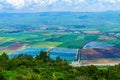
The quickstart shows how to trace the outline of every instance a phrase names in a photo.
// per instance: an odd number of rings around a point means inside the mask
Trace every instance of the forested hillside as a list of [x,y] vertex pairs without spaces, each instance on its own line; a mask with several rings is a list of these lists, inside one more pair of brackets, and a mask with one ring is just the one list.
[[101,68],[91,65],[91,66],[73,67],[69,65],[66,61],[67,60],[62,61],[59,56],[54,61],[50,59],[50,58],[47,54],[47,53],[42,51],[41,53],[34,58],[28,55],[22,55],[22,54],[16,57],[9,59],[8,54],[7,56],[4,52],[1,56],[0,54],[0,80],[120,80],[120,63],[119,65],[111,66],[103,68]]

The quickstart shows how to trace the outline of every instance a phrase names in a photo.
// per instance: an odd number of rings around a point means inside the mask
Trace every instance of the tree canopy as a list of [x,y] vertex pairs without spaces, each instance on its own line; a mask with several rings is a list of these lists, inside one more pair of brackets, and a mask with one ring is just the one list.
[[111,66],[105,68],[99,69],[98,67],[94,66],[93,65],[89,66],[73,67],[66,63],[66,61],[61,61],[63,60],[59,57],[56,58],[56,60],[51,60],[49,55],[47,54],[48,53],[43,51],[34,58],[29,55],[20,54],[20,55],[9,59],[8,57],[9,56],[4,53],[1,55],[0,56],[0,80],[120,80],[120,63],[119,65]]

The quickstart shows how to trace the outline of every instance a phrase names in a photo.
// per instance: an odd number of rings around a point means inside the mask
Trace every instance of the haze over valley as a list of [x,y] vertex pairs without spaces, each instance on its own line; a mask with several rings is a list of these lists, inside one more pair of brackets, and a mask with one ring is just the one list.
[[[83,48],[83,58],[84,60],[89,59],[91,60],[96,58],[98,59],[102,59],[106,58],[113,59],[113,54],[114,58],[118,58],[118,62],[117,63],[119,62],[120,40],[120,33],[119,28],[120,30],[120,25],[119,21],[120,13],[119,11],[115,11],[111,12],[107,11],[105,12],[52,12],[32,13],[1,13],[0,16],[1,17],[0,22],[0,53],[6,52],[8,54],[19,53],[17,52],[24,51],[20,53],[30,53],[30,51],[26,52],[24,52],[25,49],[33,47],[34,48],[47,48],[49,49],[60,48],[62,52],[65,49],[62,49],[62,48],[71,49],[76,49],[73,54],[74,54],[72,61],[76,60],[75,59],[75,56],[77,52],[77,49],[81,49]],[[86,44],[90,45],[89,49],[86,50],[85,45],[88,45]],[[110,48],[103,52],[103,47]],[[99,57],[95,56],[96,53],[100,56],[102,54],[103,56]],[[61,52],[58,52],[59,54],[55,57],[60,56]],[[93,44],[88,44],[91,42],[97,42]],[[99,44],[100,43],[103,45],[99,46]],[[97,51],[97,52],[93,52],[95,51],[93,50]],[[68,51],[65,52],[69,52],[69,49]],[[63,59],[67,59],[67,56],[66,58]],[[117,54],[119,55],[115,55],[115,54]],[[113,45],[111,46],[108,45]],[[107,56],[110,55],[109,57]]]

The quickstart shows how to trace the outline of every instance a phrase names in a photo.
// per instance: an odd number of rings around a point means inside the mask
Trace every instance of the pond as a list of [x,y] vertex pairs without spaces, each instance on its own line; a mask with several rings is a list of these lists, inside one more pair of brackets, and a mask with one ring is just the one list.
[[59,56],[62,60],[71,60],[69,61],[73,60],[76,60],[76,56],[75,58],[77,50],[78,49],[74,49],[64,48],[55,48],[53,49],[48,53],[53,60],[57,59],[55,58]]
[[23,50],[10,54],[9,57],[11,58],[15,56],[19,56],[17,55],[22,54],[31,55],[33,57],[34,57],[42,51],[44,51],[48,49],[49,48],[37,48],[29,47],[31,48],[27,48]]
[[[71,61],[76,60],[76,56],[75,58],[77,50],[78,49],[61,48],[53,48],[49,53],[48,51],[48,55],[50,55],[50,58],[54,60],[57,59],[55,58],[59,56],[62,60],[64,60]],[[8,56],[11,58],[17,56],[20,54],[24,54],[31,55],[33,57],[34,57],[42,51],[45,51],[49,49],[47,48],[26,48],[26,49],[13,53]]]
[[84,49],[97,48],[98,48],[111,47],[115,46],[112,44],[103,43],[99,42],[91,42],[87,44],[82,48]]

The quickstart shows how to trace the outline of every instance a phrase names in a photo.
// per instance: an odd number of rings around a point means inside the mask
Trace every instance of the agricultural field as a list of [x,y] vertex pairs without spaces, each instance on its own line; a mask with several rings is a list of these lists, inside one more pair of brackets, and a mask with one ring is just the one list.
[[[118,50],[119,52],[120,46],[120,22],[119,24],[120,18],[120,12],[101,12],[103,13],[95,12],[82,12],[73,12],[75,13],[69,12],[45,12],[43,13],[0,13],[0,54],[2,54],[4,52],[8,54],[12,54],[17,52],[26,51],[27,48],[49,48],[47,49],[56,48],[61,48],[61,50],[58,55],[63,53],[62,52],[64,51],[63,48],[76,49],[83,49],[85,45],[91,42],[96,42],[111,45],[111,44],[114,45],[113,48],[114,49],[108,50],[108,53],[113,50]],[[103,54],[100,58],[106,58],[108,57],[104,57],[104,54],[101,49],[96,50],[96,49],[90,50],[92,49],[87,49],[89,50],[83,50],[83,52],[90,52],[85,54],[90,54],[93,52],[91,51],[98,53],[96,52],[100,51],[99,54]],[[84,58],[85,59],[89,59],[94,58],[94,56],[90,57],[85,55]],[[75,54],[77,52],[74,52],[74,56]],[[112,55],[115,52],[113,51]],[[69,49],[68,51],[65,52],[69,52]]]

